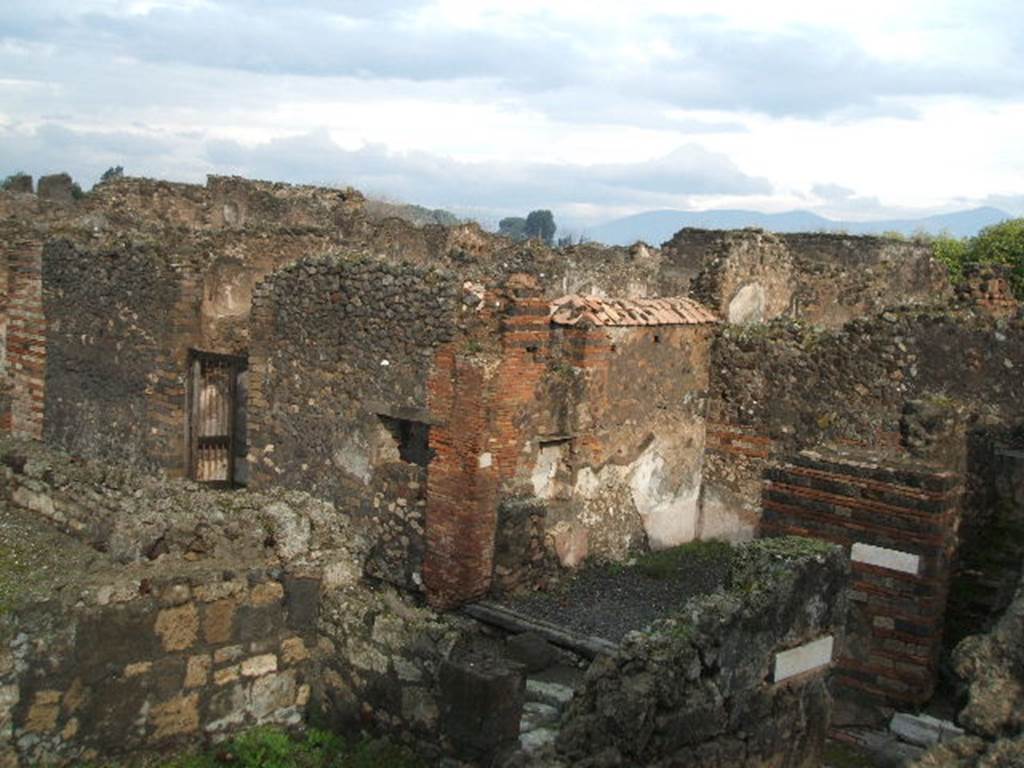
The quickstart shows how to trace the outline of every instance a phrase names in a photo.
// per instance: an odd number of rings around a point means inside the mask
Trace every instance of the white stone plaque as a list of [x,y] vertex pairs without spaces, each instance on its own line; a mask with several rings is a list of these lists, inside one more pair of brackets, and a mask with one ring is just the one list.
[[857,542],[851,547],[851,560],[855,562],[861,562],[871,565],[914,575],[919,574],[920,556],[909,553]]
[[774,681],[778,682],[830,664],[832,659],[834,640],[833,635],[827,635],[812,642],[775,654]]

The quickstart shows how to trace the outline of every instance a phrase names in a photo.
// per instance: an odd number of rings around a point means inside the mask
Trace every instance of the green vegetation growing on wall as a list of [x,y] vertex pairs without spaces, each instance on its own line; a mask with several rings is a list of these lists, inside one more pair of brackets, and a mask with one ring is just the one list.
[[953,281],[957,282],[962,279],[967,264],[1002,264],[1010,267],[1013,292],[1018,299],[1024,299],[1024,218],[1010,220],[985,228],[974,238],[959,239],[946,236],[938,236],[932,240],[933,251],[936,257],[948,266]]
[[[148,768],[222,768],[227,765],[236,768],[424,768],[425,764],[408,750],[387,741],[366,738],[353,742],[348,742],[340,736],[326,731],[312,729],[303,736],[292,736],[280,729],[270,726],[253,729],[207,751],[183,755],[169,760],[151,761],[141,764]],[[101,768],[119,768],[108,764]]]

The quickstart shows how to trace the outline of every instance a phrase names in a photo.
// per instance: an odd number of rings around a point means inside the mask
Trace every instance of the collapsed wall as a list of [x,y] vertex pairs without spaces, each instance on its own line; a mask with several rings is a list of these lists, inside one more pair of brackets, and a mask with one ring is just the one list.
[[75,764],[134,753],[196,745],[257,724],[299,725],[315,713],[330,725],[378,728],[436,754],[451,747],[437,727],[440,705],[440,668],[460,639],[475,632],[466,622],[416,607],[393,590],[370,588],[361,581],[368,544],[364,532],[328,504],[296,491],[216,493],[181,481],[149,478],[125,468],[77,461],[33,443],[6,440],[0,446],[3,524],[9,525],[8,507],[26,541],[46,548],[49,558],[37,572],[20,570],[41,553],[25,550],[20,561],[0,561],[0,764]]
[[841,638],[845,610],[846,562],[841,553],[829,545],[794,538],[750,543],[736,550],[728,590],[693,599],[680,614],[627,637],[616,656],[602,657],[593,663],[562,724],[557,743],[557,754],[572,766],[702,766],[775,765],[785,768],[815,768],[823,764],[823,749],[830,716],[830,698],[824,683],[835,643]]
[[904,309],[850,322],[838,330],[824,330],[782,321],[762,326],[726,328],[713,342],[711,357],[712,380],[708,412],[708,441],[702,497],[703,525],[714,530],[754,531],[759,521],[761,477],[776,458],[819,444],[899,448],[901,424],[908,401],[933,401],[958,405],[970,419],[969,429],[981,432],[1021,423],[1020,371],[1024,365],[1024,323],[1020,318],[998,319],[969,311]]
[[[47,548],[63,565],[44,576],[25,572],[0,618],[0,764],[71,764],[201,744],[257,724],[299,725],[309,720],[347,731],[375,728],[436,758],[453,753],[479,760],[482,734],[468,732],[463,718],[470,712],[483,723],[520,717],[514,701],[475,697],[460,681],[483,680],[491,669],[500,668],[501,684],[521,700],[524,670],[492,650],[503,643],[466,619],[420,607],[389,587],[363,582],[368,532],[326,503],[296,491],[223,493],[182,481],[147,478],[127,469],[75,460],[32,443],[9,440],[0,445],[5,526],[11,504],[25,532],[48,530]],[[841,630],[845,563],[834,548],[799,540],[753,543],[734,554],[729,591],[698,599],[677,616],[633,637],[596,663],[561,726],[563,735],[552,758],[586,766],[599,753],[619,755],[624,766],[641,756],[668,760],[700,755],[709,766],[745,756],[783,760],[780,765],[810,765],[821,750],[830,707],[821,682]],[[6,572],[0,572],[0,597],[9,596]]]
[[1024,751],[1024,577],[1022,577],[1015,599],[989,634],[971,636],[958,645],[953,654],[953,668],[967,686],[967,702],[958,715],[958,723],[967,731],[967,735],[950,743],[935,746],[916,764],[917,768],[1012,768],[1019,765]]
[[890,306],[945,304],[954,296],[945,265],[934,258],[930,245],[887,238],[818,233],[804,234],[778,234],[755,229],[720,231],[684,229],[663,245],[659,290],[692,295],[732,323],[759,323],[782,317],[837,329],[851,319],[877,314]]

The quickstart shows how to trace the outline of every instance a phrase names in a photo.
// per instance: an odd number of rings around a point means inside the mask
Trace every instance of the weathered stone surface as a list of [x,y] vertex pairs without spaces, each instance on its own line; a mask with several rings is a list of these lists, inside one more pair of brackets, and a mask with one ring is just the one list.
[[560,710],[565,708],[572,701],[575,691],[569,686],[557,683],[528,678],[526,682],[526,696],[529,701],[537,702],[551,706]]
[[511,668],[497,659],[477,656],[459,662],[447,661],[442,664],[440,672],[441,706],[441,729],[455,744],[457,749],[468,757],[479,758],[490,756],[518,741],[524,698],[524,683],[521,668]]
[[954,670],[968,683],[968,701],[956,720],[970,735],[932,748],[918,764],[919,768],[1016,768],[1024,764],[1024,575],[1013,602],[989,634],[971,636],[961,642],[953,652]]
[[523,665],[527,673],[538,672],[551,666],[558,660],[558,651],[554,646],[541,636],[532,632],[527,632],[510,636],[506,642],[506,647],[511,658]]
[[154,730],[153,738],[159,740],[193,733],[199,729],[199,715],[198,711],[199,695],[194,693],[176,697],[168,701],[153,707],[150,713],[150,717]]
[[945,721],[926,715],[918,715],[900,712],[894,715],[889,725],[890,731],[903,741],[922,747],[930,747],[941,742],[950,741],[964,734],[963,730],[951,722]]
[[285,709],[294,705],[297,697],[297,689],[294,671],[289,670],[281,673],[268,674],[258,679],[252,684],[251,693],[251,710],[254,717],[259,721],[265,720],[280,710]]
[[154,630],[161,639],[165,651],[181,651],[191,646],[198,636],[199,622],[197,608],[193,605],[190,604],[176,608],[165,609],[157,615]]
[[657,623],[646,632],[627,635],[615,657],[600,657],[592,664],[563,721],[557,741],[558,754],[568,763],[584,766],[679,765],[820,765],[831,705],[822,674],[809,674],[778,686],[768,682],[777,651],[841,630],[845,615],[846,559],[840,549],[802,539],[759,540],[740,548],[734,561],[729,590],[692,599],[677,618]]
[[286,623],[289,628],[303,634],[309,634],[315,631],[319,608],[321,581],[317,578],[307,578],[286,576],[284,581],[286,613],[287,618]]

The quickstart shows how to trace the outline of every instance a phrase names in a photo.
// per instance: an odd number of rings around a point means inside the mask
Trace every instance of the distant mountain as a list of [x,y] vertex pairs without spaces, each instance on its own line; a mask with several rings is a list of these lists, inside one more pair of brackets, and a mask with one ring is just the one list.
[[880,234],[886,232],[898,232],[907,236],[922,232],[933,234],[947,233],[957,237],[973,236],[982,228],[1013,217],[1009,214],[993,207],[983,207],[974,209],[914,219],[890,220],[859,222],[831,220],[808,211],[795,211],[770,214],[745,210],[711,210],[698,212],[669,210],[651,211],[622,218],[585,230],[585,237],[608,245],[628,245],[640,239],[652,245],[659,245],[668,240],[679,230],[685,227],[712,229],[735,229],[753,227],[783,233],[825,231],[846,232],[852,234]]

